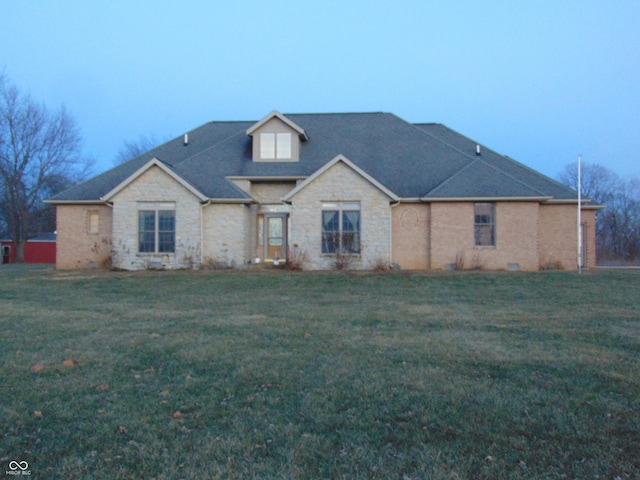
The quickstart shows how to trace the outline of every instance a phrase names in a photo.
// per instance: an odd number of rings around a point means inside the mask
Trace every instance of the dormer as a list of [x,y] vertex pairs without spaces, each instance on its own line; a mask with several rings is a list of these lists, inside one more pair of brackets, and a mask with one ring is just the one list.
[[304,130],[293,122],[277,111],[273,111],[247,130],[247,135],[251,136],[253,140],[253,161],[260,162],[299,162],[300,142],[308,139]]

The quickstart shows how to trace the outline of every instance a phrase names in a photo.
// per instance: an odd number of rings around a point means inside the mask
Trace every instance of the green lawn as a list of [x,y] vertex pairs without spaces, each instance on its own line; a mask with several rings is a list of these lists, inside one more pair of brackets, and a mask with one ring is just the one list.
[[435,274],[382,273],[378,274],[285,272],[58,272],[49,268],[0,266],[0,393],[0,474],[12,461],[27,462],[33,478],[212,479],[216,478],[473,479],[640,478],[640,271],[516,273],[454,272]]

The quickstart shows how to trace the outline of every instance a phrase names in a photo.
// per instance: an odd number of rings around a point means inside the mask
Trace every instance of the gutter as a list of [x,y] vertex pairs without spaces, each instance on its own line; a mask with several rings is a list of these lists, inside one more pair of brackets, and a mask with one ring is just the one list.
[[554,198],[550,196],[546,196],[542,197],[432,197],[422,197],[415,199],[411,199],[412,201],[423,202],[548,202]]
[[43,201],[43,203],[51,205],[76,205],[80,204],[87,205],[108,205],[108,202],[101,199],[89,200],[56,200],[48,199]]

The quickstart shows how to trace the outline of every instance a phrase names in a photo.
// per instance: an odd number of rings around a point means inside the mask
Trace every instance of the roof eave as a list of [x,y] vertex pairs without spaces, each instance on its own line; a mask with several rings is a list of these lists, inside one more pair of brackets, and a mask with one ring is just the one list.
[[79,204],[90,205],[104,205],[108,203],[103,200],[99,199],[81,200],[64,200],[47,199],[42,202],[49,205],[75,205]]
[[400,202],[410,200],[410,201],[427,202],[539,202],[547,202],[553,198],[549,196],[524,196],[520,197],[516,196],[502,196],[484,197],[478,196],[474,197],[423,197],[407,199],[400,199]]
[[238,180],[261,181],[293,181],[304,180],[309,176],[261,176],[257,175],[245,176],[241,176],[231,175],[231,176],[224,177],[228,180]]
[[254,204],[259,202],[251,198],[208,198],[204,203],[205,205],[212,204]]

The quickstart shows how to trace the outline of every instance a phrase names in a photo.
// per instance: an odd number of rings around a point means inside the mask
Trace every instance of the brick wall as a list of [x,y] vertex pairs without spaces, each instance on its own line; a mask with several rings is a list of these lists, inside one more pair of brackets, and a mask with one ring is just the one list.
[[[58,205],[56,209],[57,232],[56,269],[73,269],[95,267],[99,266],[108,259],[111,253],[112,209],[105,205]],[[89,213],[98,213],[98,233],[89,233]]]
[[425,270],[430,268],[430,204],[400,204],[391,208],[392,216],[392,261],[400,266],[404,270]]
[[497,202],[495,212],[496,246],[475,246],[474,241],[474,202],[438,202],[431,204],[431,268],[442,269],[455,264],[463,264],[465,269],[476,268],[495,270],[514,268],[521,270],[537,270],[539,266],[538,257],[538,214],[539,204],[534,202]]
[[[540,205],[540,240],[539,245],[540,267],[562,268],[572,270],[577,269],[577,210],[576,205]],[[596,267],[596,233],[595,224],[596,212],[592,210],[583,210],[582,217],[582,222],[586,227],[584,242],[586,247],[586,267]]]
[[444,269],[450,264],[455,264],[457,259],[462,258],[468,265],[474,256],[473,241],[474,236],[473,221],[473,204],[467,203],[449,203],[440,202],[431,204],[430,226],[429,230],[431,234],[431,269]]

